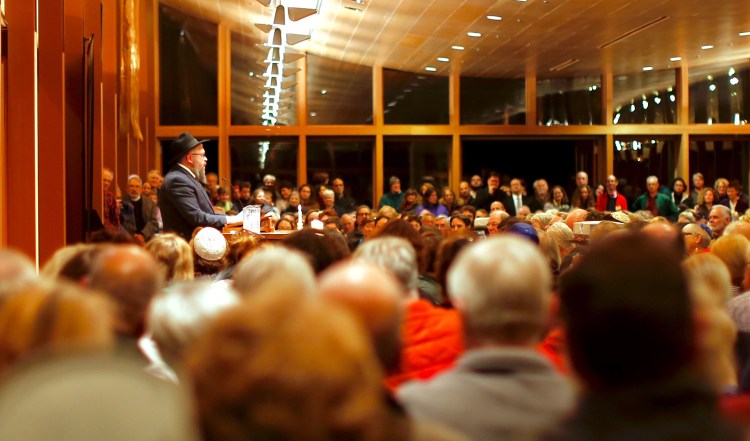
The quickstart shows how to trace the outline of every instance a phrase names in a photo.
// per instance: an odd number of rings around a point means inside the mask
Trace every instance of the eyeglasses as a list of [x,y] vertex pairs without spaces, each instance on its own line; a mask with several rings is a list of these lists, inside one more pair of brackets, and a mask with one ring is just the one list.
[[207,154],[205,152],[203,153],[192,153],[191,156],[202,156],[204,159],[207,158]]

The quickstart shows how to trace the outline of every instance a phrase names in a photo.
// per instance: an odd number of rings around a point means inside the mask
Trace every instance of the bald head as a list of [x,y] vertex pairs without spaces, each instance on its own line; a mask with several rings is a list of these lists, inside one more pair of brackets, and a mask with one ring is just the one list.
[[348,310],[362,322],[372,341],[383,366],[387,371],[399,367],[400,343],[400,326],[404,311],[404,287],[394,276],[374,265],[362,262],[347,262],[335,266],[322,273],[319,279],[318,290],[321,298],[339,305]]
[[575,223],[584,221],[588,215],[587,211],[583,209],[573,209],[568,215],[565,222],[568,227],[573,231],[575,231],[574,226]]
[[90,279],[90,287],[106,294],[112,299],[116,306],[116,332],[121,335],[133,338],[139,337],[143,330],[146,309],[151,299],[161,288],[163,284],[163,276],[158,264],[149,252],[139,247],[128,245],[126,246],[112,246],[103,251],[99,256],[93,267]]
[[37,279],[36,268],[30,259],[25,255],[18,251],[10,249],[0,249],[0,302],[6,296],[10,295]]

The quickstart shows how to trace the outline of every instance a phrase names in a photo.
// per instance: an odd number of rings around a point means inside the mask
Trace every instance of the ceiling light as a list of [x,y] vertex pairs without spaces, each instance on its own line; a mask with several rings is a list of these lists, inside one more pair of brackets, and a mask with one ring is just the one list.
[[679,57],[672,57],[671,56],[670,61],[674,62],[679,61],[681,61],[681,57],[677,56]]
[[324,89],[320,91],[321,95],[325,95],[327,94],[327,90],[325,89]]
[[501,21],[502,19],[502,17],[494,15],[488,15],[487,18],[488,20],[495,21]]
[[750,36],[750,32],[740,32],[738,35],[742,37]]
[[438,69],[432,66],[428,66],[424,68],[426,69],[424,70],[432,72],[438,71],[436,70]]
[[700,47],[702,48],[700,49],[705,50],[712,49],[715,47],[712,45],[704,45]]
[[449,58],[443,57],[438,57],[437,60],[438,61],[442,62],[446,62],[450,61]]
[[651,66],[644,66],[643,69],[643,71],[652,71],[653,69],[653,67]]
[[312,117],[316,117],[317,115],[317,113],[315,112],[310,112],[309,116]]
[[464,46],[454,45],[450,47],[453,49],[456,50],[464,50]]
[[481,33],[475,32],[469,32],[466,34],[470,37],[474,37],[476,38],[481,37]]

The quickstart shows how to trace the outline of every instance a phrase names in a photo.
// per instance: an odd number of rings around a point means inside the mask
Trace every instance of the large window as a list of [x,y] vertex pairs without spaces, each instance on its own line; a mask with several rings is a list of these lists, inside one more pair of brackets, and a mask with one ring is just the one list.
[[513,124],[525,124],[526,118],[525,79],[516,79],[461,77],[460,82],[460,122],[465,125],[482,124],[504,125]]
[[661,70],[640,72],[635,74],[615,76],[613,80],[614,109],[613,124],[675,124],[677,120],[677,96],[675,90],[675,70]]
[[706,185],[712,186],[717,178],[736,179],[742,182],[744,189],[748,190],[748,157],[750,145],[750,138],[726,137],[721,138],[709,137],[691,137],[689,148],[689,168],[691,173],[700,172],[704,175]]
[[602,124],[602,110],[601,77],[591,77],[543,79],[537,80],[537,124],[549,126],[560,125],[587,125]]
[[616,137],[614,141],[614,173],[621,181],[624,180],[628,183],[618,188],[630,202],[644,192],[647,177],[653,175],[659,178],[661,186],[669,186],[673,178],[675,160],[677,151],[678,140],[671,138],[655,138],[643,136],[630,136],[626,137]]
[[449,79],[444,77],[406,72],[388,69],[383,69],[383,98],[384,118],[385,124],[449,124]]
[[703,124],[726,123],[741,125],[747,124],[750,107],[750,65],[746,62],[717,67],[717,66],[697,68],[690,71],[690,122]]
[[373,124],[372,77],[372,68],[308,54],[307,59],[307,76],[308,124],[314,125],[321,124]]
[[[402,190],[409,188],[418,189],[423,182],[430,182],[437,188],[441,188],[449,183],[449,157],[451,145],[451,138],[447,137],[384,137],[384,178],[385,186],[388,187],[388,178],[393,175],[401,179]],[[390,191],[386,187],[383,192]]]
[[159,10],[159,62],[160,124],[165,125],[218,125],[217,37],[218,26],[191,16],[160,3]]
[[312,181],[312,176],[317,172],[325,172],[329,174],[331,184],[336,177],[343,179],[345,185],[345,189],[358,204],[372,204],[373,196],[372,182],[373,174],[373,152],[374,138],[322,138],[314,137],[308,139],[308,146],[307,150],[309,178],[308,182]]
[[[253,26],[250,34],[232,33],[231,52],[232,61],[231,66],[231,117],[232,125],[262,125],[262,116],[267,95],[266,82],[268,78],[264,76],[268,65],[264,63],[268,53],[258,45],[266,34],[262,34]],[[277,119],[277,125],[297,125],[296,90],[295,73],[298,69],[293,63],[284,65],[281,95],[279,101],[279,113]]]
[[239,179],[252,182],[254,188],[261,184],[263,175],[272,174],[276,176],[278,182],[286,180],[296,185],[296,176],[298,145],[298,137],[274,137],[270,138],[254,137],[230,137],[231,171],[231,178],[233,182]]

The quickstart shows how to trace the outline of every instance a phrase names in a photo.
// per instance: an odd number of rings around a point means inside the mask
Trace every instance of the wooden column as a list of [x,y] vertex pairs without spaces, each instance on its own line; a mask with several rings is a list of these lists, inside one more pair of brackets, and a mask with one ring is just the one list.
[[218,36],[217,40],[218,48],[218,122],[219,135],[218,144],[218,175],[230,179],[231,171],[229,137],[229,129],[231,121],[231,30],[226,23],[220,23],[218,27]]
[[58,215],[66,212],[66,183],[63,171],[65,162],[65,62],[63,42],[64,22],[63,0],[48,0],[39,12],[39,69],[38,88],[39,92],[38,115],[40,129],[38,134],[39,144],[38,178],[40,191],[38,196],[39,216],[39,259],[40,265],[47,261],[55,251],[66,244],[66,216]]
[[298,137],[297,174],[297,184],[300,185],[308,182],[307,157],[307,122],[308,124],[307,85],[306,79],[307,71],[307,58],[304,57],[297,62],[297,66],[301,70],[296,74],[297,84],[296,88],[297,98],[297,123],[300,129]]
[[[102,123],[101,136],[99,140],[101,148],[95,149],[94,166],[94,206],[102,213],[103,198],[101,186],[102,182],[101,171],[103,167],[111,169],[115,173],[117,169],[118,134],[118,110],[117,93],[119,78],[117,69],[119,52],[118,47],[118,0],[102,0],[102,87],[100,108]],[[110,188],[114,192],[114,185]]]
[[676,78],[678,109],[678,124],[683,127],[678,146],[674,163],[674,177],[681,177],[692,184],[689,173],[689,134],[688,130],[689,108],[689,85],[688,68],[684,63],[682,67],[676,70]]
[[[37,199],[38,195],[37,174],[37,51],[35,39],[36,15],[36,2],[28,1],[9,1],[6,6],[6,14],[9,25],[8,30],[8,61],[7,84],[12,85],[7,91],[7,149],[6,156],[7,184],[5,198],[8,207],[15,214],[7,217],[7,245],[20,250],[37,262],[39,257],[38,240],[38,213]],[[44,212],[44,215],[59,217],[59,213]]]
[[64,31],[65,67],[66,110],[65,125],[65,136],[66,156],[64,169],[66,184],[66,209],[65,214],[66,220],[66,243],[75,243],[83,240],[83,181],[84,171],[82,158],[84,141],[83,134],[83,123],[84,108],[83,91],[84,73],[83,66],[84,0],[65,0],[64,5],[65,24]]
[[[7,65],[7,54],[2,54],[2,59],[0,62],[0,247],[7,247],[7,223],[8,215],[7,194],[8,184],[7,179],[8,175],[6,163],[7,151],[7,120],[6,97],[6,91],[7,77],[6,73]],[[3,35],[0,31],[0,46],[3,46]],[[0,0],[0,6],[4,5],[3,0]],[[5,23],[2,23],[2,29],[5,29]]]
[[452,135],[452,142],[449,161],[449,185],[457,194],[462,175],[461,137],[459,133],[460,125],[460,71],[457,69],[451,72],[449,86],[450,123]]
[[379,201],[383,194],[384,188],[384,142],[383,137],[384,125],[383,102],[383,69],[382,65],[377,65],[373,67],[373,121],[376,135],[373,153],[373,202],[372,207],[376,208]]
[[[606,177],[610,175],[614,174],[614,137],[611,131],[605,135],[603,147],[600,150],[598,171],[596,175],[591,177],[595,179],[593,182],[606,182]],[[613,83],[613,73],[607,69],[602,75],[601,81],[602,85],[602,121],[605,126],[610,127],[614,126],[612,116],[614,112]]]

